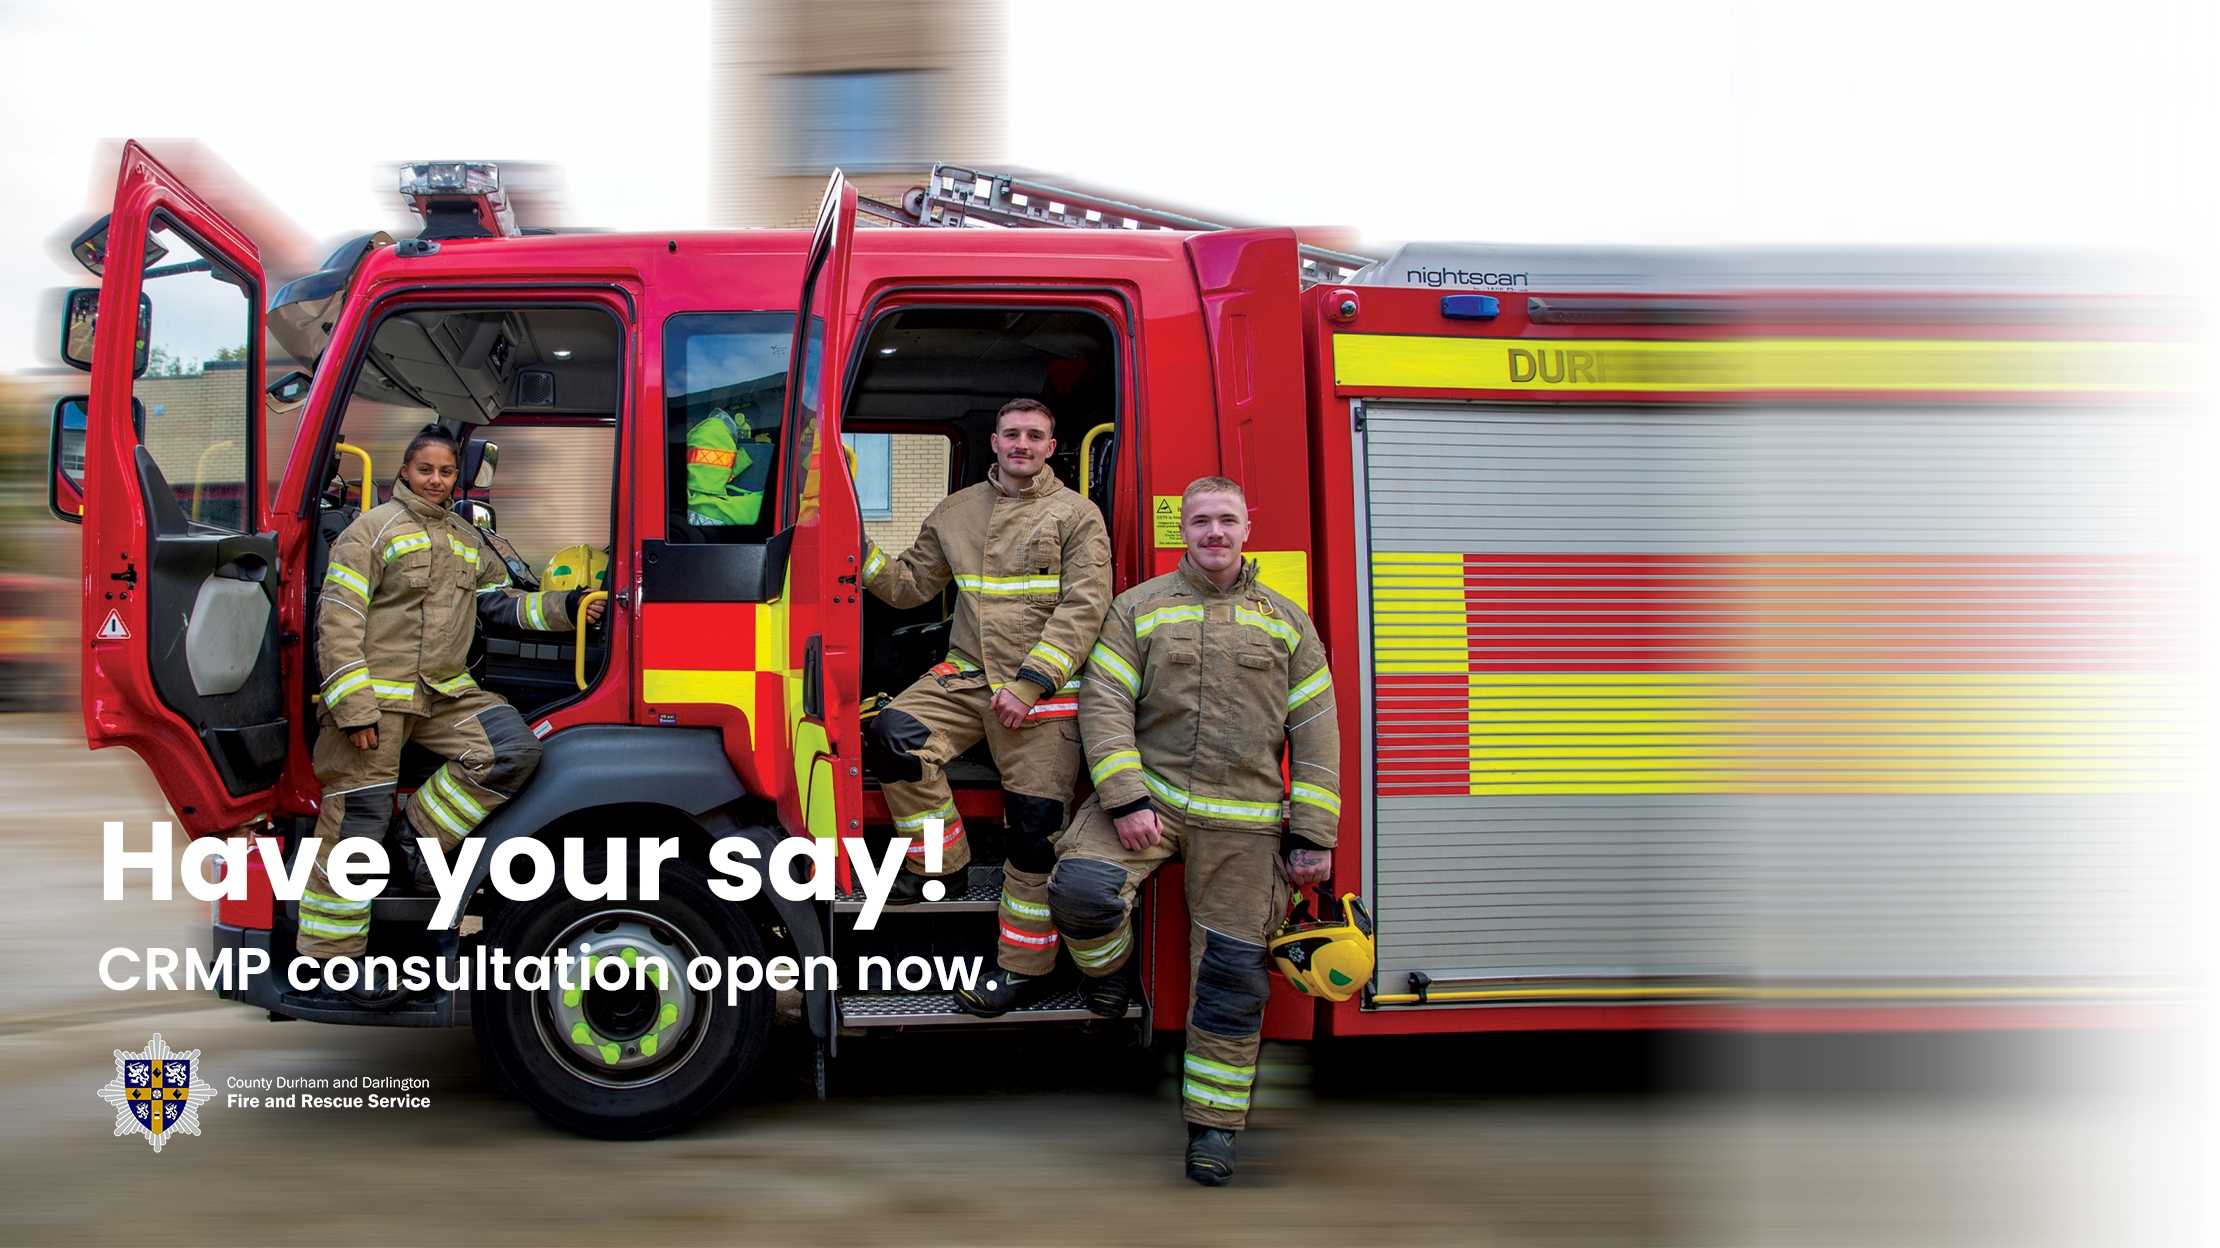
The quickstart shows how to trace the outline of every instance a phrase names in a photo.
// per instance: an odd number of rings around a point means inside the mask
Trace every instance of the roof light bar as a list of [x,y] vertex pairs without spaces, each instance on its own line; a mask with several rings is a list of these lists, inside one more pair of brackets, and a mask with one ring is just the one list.
[[402,164],[398,189],[426,224],[419,237],[432,239],[498,235],[513,236],[520,234],[502,186],[498,163],[477,161],[425,161]]
[[498,164],[489,162],[444,161],[440,162],[415,162],[401,166],[400,193],[412,197],[439,195],[499,195],[502,190]]

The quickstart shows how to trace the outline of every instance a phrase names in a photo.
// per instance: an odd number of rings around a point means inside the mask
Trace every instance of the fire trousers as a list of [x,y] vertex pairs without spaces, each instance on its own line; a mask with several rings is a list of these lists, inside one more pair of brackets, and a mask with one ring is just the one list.
[[942,873],[960,873],[970,862],[971,850],[942,767],[984,738],[1002,777],[1008,853],[1000,902],[999,966],[1023,974],[1044,974],[1053,966],[1058,938],[1049,918],[1047,887],[1055,856],[1049,838],[1061,827],[1081,762],[1074,696],[1068,691],[1042,698],[1019,730],[1006,729],[988,708],[993,694],[983,672],[942,664],[908,688],[874,719],[866,738],[865,761],[880,782],[898,837],[910,838],[904,869],[925,874],[925,820],[940,818]]
[[434,837],[450,853],[497,807],[516,794],[538,766],[542,749],[518,712],[499,696],[473,687],[456,697],[436,699],[428,716],[389,712],[380,715],[375,750],[361,750],[324,714],[311,761],[323,789],[317,825],[315,862],[300,902],[297,950],[317,958],[361,956],[366,949],[372,902],[339,897],[325,874],[329,856],[340,839],[357,835],[382,840],[390,824],[403,745],[411,740],[447,759],[416,791],[406,810],[412,836]]
[[1081,972],[1097,978],[1120,970],[1133,952],[1131,909],[1139,884],[1175,854],[1185,863],[1185,898],[1190,917],[1190,1003],[1182,1087],[1183,1114],[1187,1122],[1234,1130],[1244,1127],[1254,1085],[1264,1009],[1269,996],[1268,939],[1288,913],[1291,894],[1281,862],[1276,834],[1197,828],[1159,810],[1161,843],[1137,851],[1124,848],[1097,797],[1090,796],[1058,843],[1057,860],[1047,892],[1053,921]]

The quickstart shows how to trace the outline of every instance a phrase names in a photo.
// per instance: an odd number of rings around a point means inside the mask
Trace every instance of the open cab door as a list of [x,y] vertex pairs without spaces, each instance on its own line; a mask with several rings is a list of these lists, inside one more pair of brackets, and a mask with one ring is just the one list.
[[815,838],[861,835],[860,700],[862,520],[841,437],[841,398],[853,328],[847,309],[846,286],[854,235],[858,193],[835,171],[822,201],[799,295],[794,347],[789,358],[787,438],[793,456],[784,503],[793,526],[788,604],[792,669],[801,672],[801,690],[790,711],[798,820]]
[[144,758],[188,831],[235,829],[270,811],[290,746],[285,676],[280,662],[277,542],[262,497],[263,272],[255,246],[137,144],[127,143],[111,215],[72,250],[100,279],[99,308],[141,308],[141,342],[128,316],[101,319],[93,334],[82,474],[83,714],[93,748],[125,745]]

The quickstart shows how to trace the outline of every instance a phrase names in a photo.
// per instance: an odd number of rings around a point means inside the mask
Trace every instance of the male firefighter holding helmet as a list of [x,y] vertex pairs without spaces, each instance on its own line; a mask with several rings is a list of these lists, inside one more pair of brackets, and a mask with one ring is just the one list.
[[958,993],[961,1008],[991,1018],[1021,1004],[1054,965],[1058,937],[1050,922],[1046,885],[1056,857],[1049,838],[1061,829],[1079,768],[1076,671],[1100,629],[1111,595],[1110,546],[1103,521],[1095,505],[1061,484],[1048,462],[1056,446],[1051,411],[1039,401],[1015,398],[996,414],[989,479],[947,496],[927,517],[913,547],[896,557],[867,546],[863,585],[897,609],[928,603],[953,581],[958,591],[947,656],[875,717],[864,741],[865,760],[879,780],[898,834],[912,841],[887,905],[912,905],[927,896],[927,821],[939,819],[943,875],[960,878],[970,859],[969,844],[942,766],[984,738],[1003,777],[1006,854],[1000,903],[999,971],[988,986]]
[[1268,946],[1289,911],[1290,889],[1327,880],[1339,822],[1339,739],[1327,653],[1305,611],[1259,581],[1257,567],[1241,555],[1251,527],[1243,488],[1224,477],[1204,477],[1186,487],[1180,518],[1187,554],[1176,569],[1118,595],[1090,655],[1079,696],[1081,736],[1095,789],[1060,840],[1048,892],[1052,921],[1086,979],[1088,1008],[1107,1016],[1122,1016],[1130,990],[1126,967],[1134,945],[1130,914],[1139,883],[1175,854],[1184,860],[1193,989],[1182,1083],[1189,1178],[1214,1187],[1230,1181],[1235,1161],[1234,1135],[1247,1121],[1269,986]]

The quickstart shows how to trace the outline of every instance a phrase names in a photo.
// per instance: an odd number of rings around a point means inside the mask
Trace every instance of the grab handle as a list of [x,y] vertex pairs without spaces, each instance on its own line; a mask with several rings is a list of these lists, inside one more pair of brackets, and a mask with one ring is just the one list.
[[594,602],[609,599],[609,591],[597,590],[581,595],[576,623],[575,667],[574,672],[575,683],[580,690],[587,689],[586,661],[587,607]]

